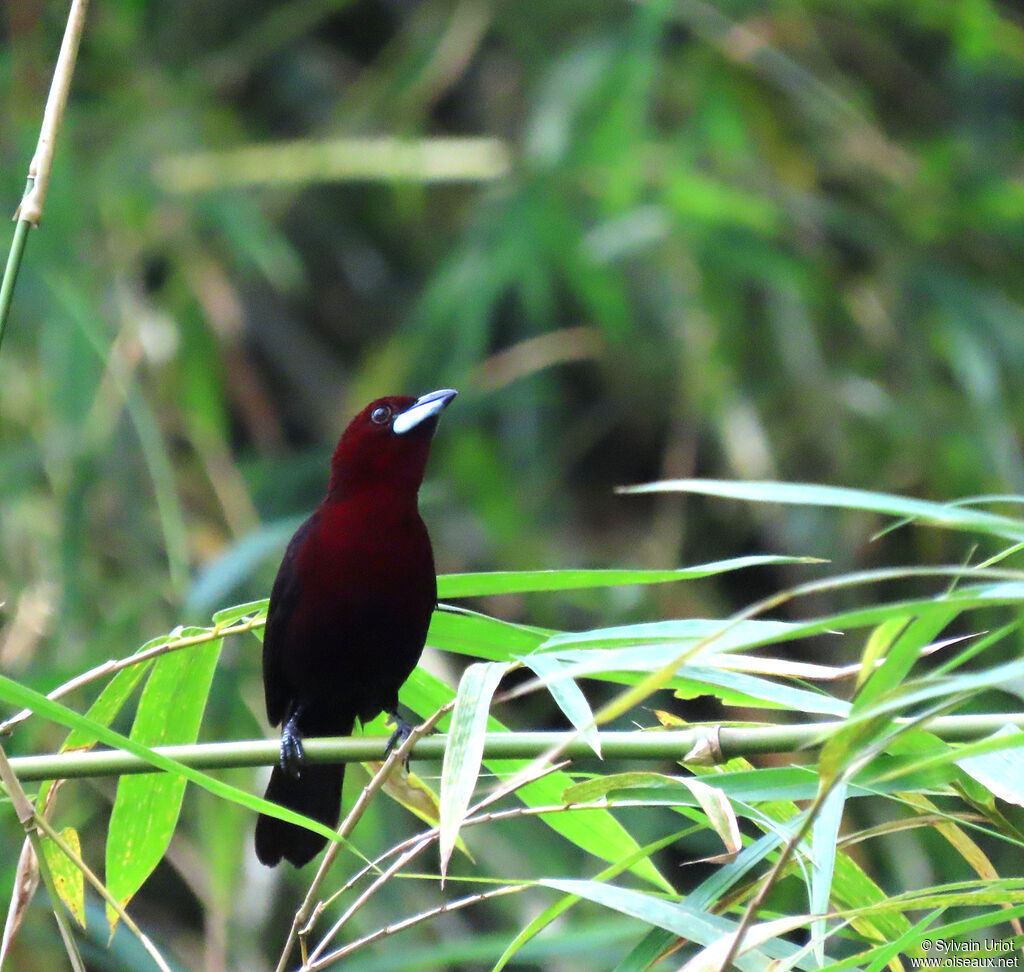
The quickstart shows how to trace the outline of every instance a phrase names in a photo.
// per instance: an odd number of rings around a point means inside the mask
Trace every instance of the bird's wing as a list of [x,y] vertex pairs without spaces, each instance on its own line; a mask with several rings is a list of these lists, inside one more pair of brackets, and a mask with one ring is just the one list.
[[315,525],[318,514],[314,514],[297,529],[288,545],[272,587],[264,636],[262,658],[266,708],[270,725],[276,725],[286,718],[291,695],[282,670],[284,656],[287,651],[286,639],[290,621],[299,599],[300,585],[296,562],[298,551]]

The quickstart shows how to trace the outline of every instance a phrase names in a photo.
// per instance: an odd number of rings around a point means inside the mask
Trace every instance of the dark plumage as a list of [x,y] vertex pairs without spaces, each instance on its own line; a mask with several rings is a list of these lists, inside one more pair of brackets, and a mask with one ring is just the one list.
[[[356,718],[366,722],[384,710],[397,716],[398,690],[418,663],[436,600],[436,579],[430,539],[418,512],[417,497],[439,415],[457,392],[445,388],[417,399],[395,396],[374,401],[355,417],[343,433],[332,460],[327,497],[290,540],[272,589],[263,646],[263,671],[267,716],[272,725],[283,723],[280,764],[274,768],[265,797],[333,827],[338,825],[344,764],[312,764],[302,758],[302,737],[350,735]],[[299,868],[321,851],[327,839],[304,828],[260,814],[255,839],[257,858],[272,867],[283,858]]]

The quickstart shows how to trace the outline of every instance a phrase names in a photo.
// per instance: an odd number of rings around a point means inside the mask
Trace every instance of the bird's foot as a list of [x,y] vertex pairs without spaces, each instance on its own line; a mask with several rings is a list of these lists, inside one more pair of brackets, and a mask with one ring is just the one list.
[[[385,749],[385,757],[397,746],[400,746],[411,734],[415,727],[400,716],[397,711],[388,711],[386,713],[391,721],[395,723],[396,727],[389,739]],[[409,756],[407,753],[403,760],[403,767],[408,773],[409,767]]]
[[299,712],[297,708],[285,724],[282,730],[280,750],[280,764],[285,773],[293,779],[301,778],[304,759],[304,751],[300,734],[297,724]]

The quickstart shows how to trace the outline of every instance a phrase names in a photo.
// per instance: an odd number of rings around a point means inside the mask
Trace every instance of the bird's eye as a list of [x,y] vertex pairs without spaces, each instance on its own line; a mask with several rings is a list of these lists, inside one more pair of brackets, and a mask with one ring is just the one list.
[[385,424],[390,420],[392,413],[390,408],[386,406],[381,406],[374,409],[370,417],[373,422],[377,424]]

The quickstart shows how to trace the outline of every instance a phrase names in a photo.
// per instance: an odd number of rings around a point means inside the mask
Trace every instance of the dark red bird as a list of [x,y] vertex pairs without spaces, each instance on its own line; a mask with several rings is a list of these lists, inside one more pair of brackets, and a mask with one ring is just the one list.
[[[403,730],[408,728],[397,716],[398,690],[418,663],[436,600],[436,577],[430,539],[418,512],[417,497],[440,413],[458,393],[443,388],[416,399],[397,396],[372,401],[347,426],[333,455],[327,496],[290,540],[272,589],[263,646],[263,672],[267,715],[272,726],[283,722],[280,763],[273,770],[265,798],[334,827],[338,825],[344,765],[305,762],[301,742],[303,736],[347,736],[358,718],[364,723],[386,710]],[[256,856],[264,865],[275,866],[282,858],[301,868],[325,846],[326,838],[304,828],[260,814],[255,833]]]

